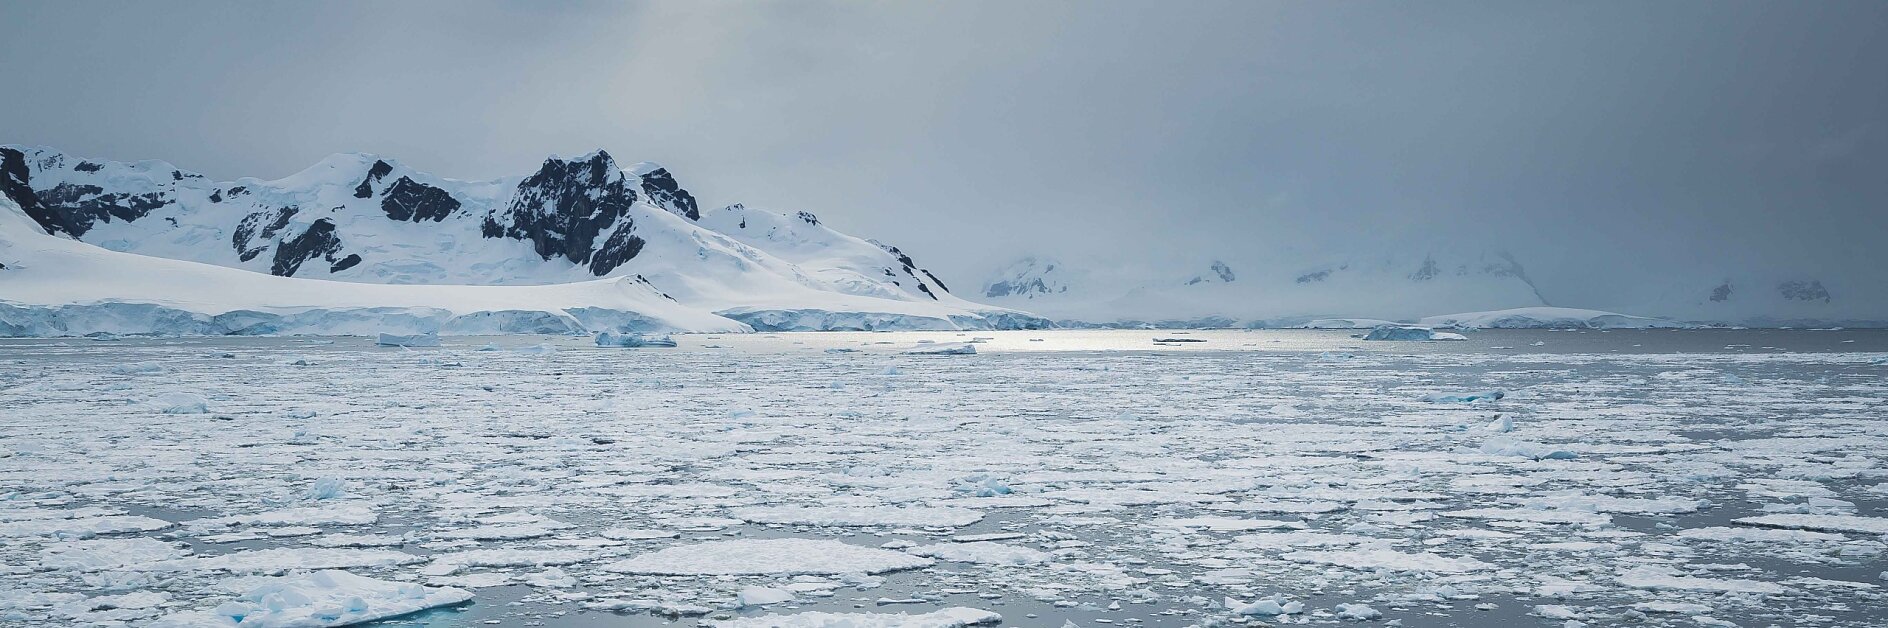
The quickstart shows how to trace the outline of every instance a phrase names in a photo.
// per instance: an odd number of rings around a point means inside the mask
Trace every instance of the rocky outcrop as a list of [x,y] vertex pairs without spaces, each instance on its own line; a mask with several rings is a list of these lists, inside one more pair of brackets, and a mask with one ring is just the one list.
[[626,215],[638,198],[624,174],[606,152],[598,151],[576,160],[547,159],[537,173],[520,182],[509,206],[489,213],[483,224],[482,233],[487,238],[503,237],[530,241],[538,255],[546,260],[562,257],[576,264],[589,265],[598,247],[598,236],[615,224],[615,229],[604,244],[618,243],[608,256],[611,269],[632,257],[640,248],[639,240],[632,246],[634,225]]
[[[440,222],[459,210],[461,203],[445,190],[414,181],[403,176],[387,189],[381,203],[382,210],[393,220],[418,222],[427,221]],[[385,163],[377,162],[376,167]]]
[[319,258],[331,263],[330,272],[339,272],[358,264],[363,260],[357,255],[341,256],[342,244],[335,232],[335,224],[326,217],[316,220],[298,236],[281,241],[276,248],[270,274],[281,276],[293,276],[304,262]]

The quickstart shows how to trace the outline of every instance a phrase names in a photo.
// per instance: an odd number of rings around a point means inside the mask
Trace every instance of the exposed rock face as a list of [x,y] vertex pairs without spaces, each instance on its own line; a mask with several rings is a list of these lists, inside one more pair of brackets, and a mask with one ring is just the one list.
[[[135,192],[131,191],[109,191],[97,185],[62,183],[49,189],[35,190],[31,184],[31,173],[22,151],[0,147],[0,185],[8,196],[49,233],[60,233],[80,237],[97,223],[114,220],[133,221],[169,203],[170,199],[164,191]],[[100,166],[82,162],[74,168],[83,172],[95,172]],[[185,178],[183,172],[172,170],[173,182]]]
[[690,193],[680,187],[669,171],[660,167],[641,175],[641,188],[645,195],[647,201],[693,221],[700,220],[700,215],[696,200]]
[[362,259],[357,255],[339,256],[343,244],[335,233],[335,224],[327,218],[316,219],[301,235],[283,240],[276,248],[270,273],[281,276],[292,276],[304,262],[319,258],[331,263],[331,272],[338,272],[359,263]]
[[[919,269],[913,259],[896,247],[874,241],[875,244],[898,260],[904,273],[917,282],[917,289],[934,300],[939,298],[917,273],[922,272],[934,282],[937,280],[927,270]],[[818,225],[818,219],[810,213],[801,211],[798,215],[800,219],[812,225]],[[941,282],[937,282],[940,288],[948,291]],[[886,275],[893,275],[890,269],[887,269]]]
[[640,249],[640,241],[632,235],[634,225],[624,216],[638,197],[619,168],[606,152],[598,151],[578,160],[547,159],[538,172],[520,183],[509,207],[489,213],[483,225],[483,235],[488,238],[505,237],[531,241],[538,255],[547,260],[563,257],[576,264],[590,264],[597,247],[597,237],[621,219],[623,223],[610,236],[610,241],[619,243],[608,256],[610,269],[629,259]]
[[1715,302],[1724,302],[1729,300],[1733,292],[1731,281],[1727,280],[1713,289],[1710,297],[1710,301]]
[[371,198],[373,194],[373,185],[392,172],[392,166],[383,160],[377,160],[371,167],[367,175],[355,189],[354,196],[361,199]]
[[298,208],[290,206],[270,211],[252,213],[242,220],[232,234],[232,244],[238,252],[240,261],[248,262],[270,247],[277,233],[283,229],[297,212]]
[[83,230],[72,223],[63,215],[53,211],[43,205],[31,185],[31,172],[21,151],[9,148],[0,148],[0,191],[24,210],[26,214],[50,234],[79,235]]
[[600,277],[606,275],[622,264],[634,258],[643,248],[644,240],[632,234],[632,225],[626,221],[623,226],[619,227],[591,257],[590,267],[593,274]]
[[[392,220],[419,222],[429,220],[439,223],[461,208],[461,203],[444,190],[414,181],[407,177],[401,177],[386,191],[381,204],[382,209]],[[377,162],[377,166],[385,162]]]

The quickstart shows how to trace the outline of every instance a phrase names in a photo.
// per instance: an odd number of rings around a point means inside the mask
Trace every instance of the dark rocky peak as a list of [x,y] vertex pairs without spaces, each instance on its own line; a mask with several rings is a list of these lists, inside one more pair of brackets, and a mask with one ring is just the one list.
[[625,217],[638,198],[623,172],[606,152],[600,151],[572,160],[548,158],[538,172],[520,182],[509,207],[489,213],[482,226],[482,234],[489,239],[502,237],[530,241],[539,255],[546,260],[561,257],[578,264],[589,264],[599,247],[599,237],[620,219],[624,219],[601,245],[611,250],[605,265],[612,269],[640,251],[641,239],[633,236],[634,224]]
[[805,211],[799,211],[796,215],[799,219],[807,223],[807,224],[816,226],[820,224],[820,222],[816,215]]
[[361,199],[370,198],[373,194],[373,184],[380,182],[385,177],[391,173],[393,169],[392,165],[383,160],[376,160],[369,170],[367,175],[355,189],[354,196]]
[[252,260],[272,244],[277,233],[285,228],[298,211],[298,207],[288,206],[280,208],[255,212],[248,215],[239,222],[232,235],[232,245],[238,253],[239,259],[244,262]]
[[[440,222],[459,210],[461,203],[445,190],[415,181],[403,175],[387,189],[381,203],[382,210],[393,220],[419,222],[427,220]],[[376,162],[376,169],[384,163]]]
[[336,225],[329,218],[319,218],[300,234],[292,238],[285,238],[277,245],[270,273],[280,276],[294,276],[305,262],[319,258],[330,263],[329,273],[343,271],[360,263],[363,259],[358,255],[341,256],[342,243],[336,232]]
[[1441,267],[1432,256],[1426,256],[1420,267],[1413,273],[1409,275],[1409,279],[1416,281],[1425,281],[1433,279],[1441,274]]
[[49,208],[42,203],[31,185],[31,170],[24,152],[11,147],[0,147],[0,192],[20,207],[36,223],[49,234],[77,237],[85,230],[74,224],[62,213]]
[[1732,283],[1728,278],[1725,281],[1713,289],[1709,298],[1713,302],[1724,302],[1730,299],[1734,291]]
[[701,219],[696,199],[687,191],[680,187],[670,172],[655,164],[643,163],[634,168],[639,174],[642,190],[648,202],[692,221]]

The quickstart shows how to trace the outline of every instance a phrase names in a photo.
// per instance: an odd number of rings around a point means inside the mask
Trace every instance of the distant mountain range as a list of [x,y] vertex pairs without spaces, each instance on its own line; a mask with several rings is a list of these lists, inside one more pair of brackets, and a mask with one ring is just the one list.
[[1809,275],[1730,271],[1720,275],[1689,274],[1649,267],[1644,281],[1654,288],[1607,303],[1558,303],[1549,297],[1554,291],[1531,277],[1517,256],[1501,250],[1450,247],[1416,252],[1384,251],[1340,257],[1323,263],[1237,265],[1219,259],[1165,273],[1131,273],[1028,256],[1003,267],[984,282],[978,297],[988,302],[1038,313],[1068,325],[1191,327],[1288,327],[1340,319],[1417,321],[1423,319],[1480,320],[1470,314],[1486,311],[1557,306],[1588,307],[1695,323],[1764,326],[1888,326],[1888,286],[1835,285]]
[[[672,171],[648,162],[622,167],[606,152],[546,160],[529,175],[484,181],[446,179],[373,154],[337,154],[284,179],[215,181],[160,161],[120,162],[70,156],[47,147],[0,147],[0,335],[67,335],[93,332],[223,334],[422,332],[469,333],[643,331],[1006,329],[1067,325],[1218,327],[1334,326],[1346,321],[1497,320],[1520,325],[1527,315],[1477,316],[1491,310],[1573,305],[1692,322],[1758,325],[1883,325],[1888,319],[1888,288],[1845,285],[1782,272],[1686,276],[1649,268],[1647,276],[1665,288],[1615,303],[1558,303],[1506,250],[1440,247],[1268,264],[1208,258],[1193,267],[1152,274],[1031,257],[1015,261],[981,284],[968,301],[898,248],[834,231],[809,212],[775,212],[734,204],[708,210]],[[1637,320],[1553,309],[1555,324]]]

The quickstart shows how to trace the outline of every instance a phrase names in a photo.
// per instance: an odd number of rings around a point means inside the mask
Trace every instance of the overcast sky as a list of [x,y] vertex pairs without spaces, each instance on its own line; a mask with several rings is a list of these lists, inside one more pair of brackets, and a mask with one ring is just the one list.
[[64,2],[17,0],[0,4],[0,143],[46,144],[82,156],[127,160],[157,158],[218,178],[286,176],[333,152],[375,152],[442,176],[467,179],[529,174],[545,156],[607,149],[622,162],[660,161],[709,206],[736,202],[817,213],[837,229],[898,244],[960,285],[974,285],[995,265],[1026,253],[1157,265],[1220,257],[1249,263],[1315,263],[1361,245],[1510,249],[1566,301],[1588,300],[1652,267],[1762,266],[1888,282],[1888,1],[1372,2],[688,2]]

